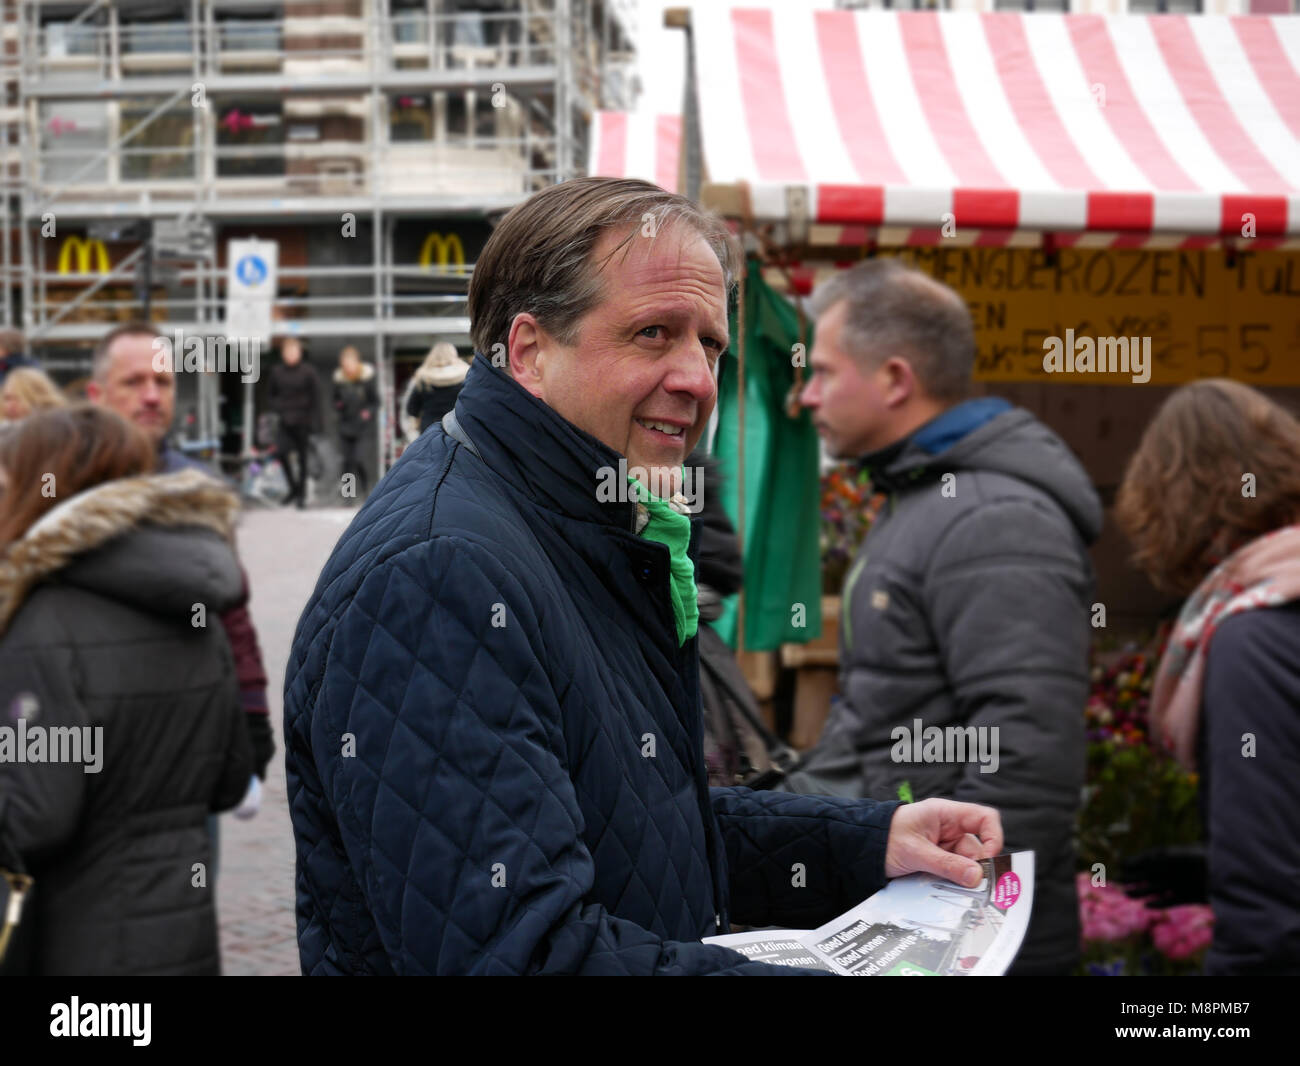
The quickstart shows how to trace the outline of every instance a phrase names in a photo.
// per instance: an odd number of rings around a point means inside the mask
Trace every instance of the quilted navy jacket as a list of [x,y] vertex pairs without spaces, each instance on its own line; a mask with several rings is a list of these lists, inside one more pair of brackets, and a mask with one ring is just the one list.
[[286,677],[285,732],[288,787],[297,851],[297,923],[302,969],[306,974],[790,974],[699,940],[739,923],[813,928],[881,887],[889,822],[897,804],[708,788],[703,763],[696,640],[678,646],[670,600],[668,549],[634,534],[634,504],[597,500],[598,471],[616,467],[620,456],[555,413],[479,357],[457,402],[457,419],[479,455],[435,426],[406,451],[341,538],[299,623]]

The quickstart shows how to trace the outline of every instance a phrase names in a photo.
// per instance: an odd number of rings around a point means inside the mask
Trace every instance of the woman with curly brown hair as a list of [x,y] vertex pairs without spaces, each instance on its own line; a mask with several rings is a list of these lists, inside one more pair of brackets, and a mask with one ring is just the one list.
[[231,652],[217,615],[239,600],[243,579],[231,545],[238,499],[207,475],[193,470],[155,476],[156,447],[142,431],[105,408],[82,406],[31,414],[0,438],[0,868],[34,878],[32,896],[3,961],[3,972],[42,975],[219,974],[218,937],[212,882],[212,845],[205,823],[208,813],[234,807],[243,795],[253,766]]
[[1208,891],[1216,927],[1205,969],[1211,974],[1300,973],[1300,636],[1300,421],[1260,392],[1229,380],[1196,381],[1175,391],[1153,419],[1129,465],[1117,498],[1117,519],[1135,546],[1134,560],[1160,588],[1188,595],[1156,675],[1151,711],[1155,734],[1187,769],[1200,772],[1202,813],[1208,835]]

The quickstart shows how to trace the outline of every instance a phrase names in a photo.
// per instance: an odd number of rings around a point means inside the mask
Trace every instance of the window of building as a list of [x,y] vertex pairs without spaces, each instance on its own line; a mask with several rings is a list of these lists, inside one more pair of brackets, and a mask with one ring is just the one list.
[[282,10],[273,6],[263,9],[246,9],[242,7],[216,13],[216,18],[219,48],[228,52],[248,51],[255,52],[279,52],[282,48]]
[[391,0],[390,4],[392,35],[392,39],[395,44],[426,44],[428,40],[428,31],[429,27],[426,0]]
[[[41,159],[40,174],[44,182],[54,184],[75,180],[79,182],[102,183],[107,182],[107,156],[103,155],[108,143],[107,105],[101,101],[45,101],[40,104],[41,127],[40,132]],[[94,157],[100,157],[96,163],[90,163]]]
[[492,106],[490,93],[486,90],[464,92],[446,92],[446,108],[445,135],[448,140],[490,140],[497,137],[499,110]]
[[93,56],[99,53],[106,43],[103,39],[105,32],[103,12],[98,12],[73,25],[74,13],[52,15],[42,19],[43,53],[44,58],[59,59],[78,56]]
[[123,17],[119,32],[121,50],[124,55],[174,53],[190,54],[193,48],[190,24],[184,19],[161,21],[136,21]]
[[390,141],[395,142],[428,141],[433,139],[433,115],[430,94],[403,94],[391,99],[389,112],[390,124]]
[[195,178],[194,125],[194,109],[188,106],[171,110],[149,119],[150,115],[163,100],[159,99],[123,100],[120,115],[120,136],[124,137],[138,129],[138,133],[116,151],[120,154],[120,173],[123,181],[179,180]]
[[283,150],[285,134],[282,102],[272,99],[222,100],[216,107],[217,177],[281,176],[286,172]]

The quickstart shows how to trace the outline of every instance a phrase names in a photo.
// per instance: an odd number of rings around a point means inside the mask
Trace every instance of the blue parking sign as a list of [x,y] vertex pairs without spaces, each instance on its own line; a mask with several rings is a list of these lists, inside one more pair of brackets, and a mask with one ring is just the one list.
[[239,260],[236,265],[236,276],[241,283],[250,287],[258,285],[266,279],[268,272],[266,262],[258,255],[246,255]]

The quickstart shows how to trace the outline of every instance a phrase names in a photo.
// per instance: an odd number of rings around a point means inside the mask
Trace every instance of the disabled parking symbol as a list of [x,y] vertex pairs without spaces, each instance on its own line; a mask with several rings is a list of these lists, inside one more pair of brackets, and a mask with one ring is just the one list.
[[245,255],[237,262],[235,273],[241,284],[251,287],[260,284],[268,277],[268,269],[266,263],[259,255]]

